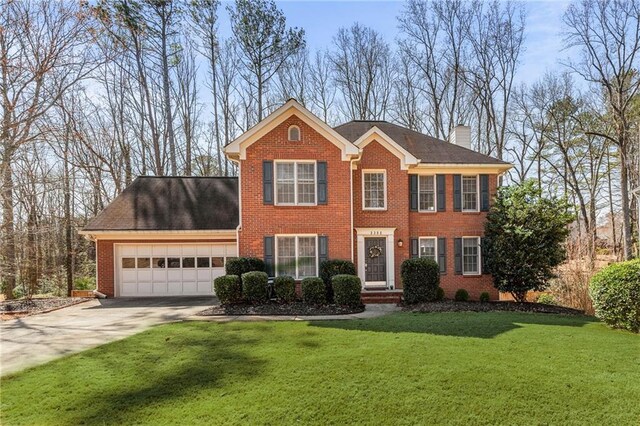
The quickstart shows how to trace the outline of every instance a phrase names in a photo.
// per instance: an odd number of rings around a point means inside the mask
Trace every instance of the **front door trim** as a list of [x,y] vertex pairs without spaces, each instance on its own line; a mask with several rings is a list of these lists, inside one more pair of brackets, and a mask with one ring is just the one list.
[[[362,281],[363,288],[368,284],[373,287],[378,287],[382,284],[388,289],[395,289],[395,284],[394,245],[394,238],[395,228],[355,228],[357,236],[357,253],[358,275]],[[385,238],[386,242],[386,283],[365,283],[365,237],[372,237]]]

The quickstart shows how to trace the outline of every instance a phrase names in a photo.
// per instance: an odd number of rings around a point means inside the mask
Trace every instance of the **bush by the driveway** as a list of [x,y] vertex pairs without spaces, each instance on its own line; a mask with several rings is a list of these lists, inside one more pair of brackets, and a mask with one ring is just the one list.
[[225,275],[216,278],[214,281],[214,291],[221,304],[237,303],[242,300],[242,288],[239,275]]

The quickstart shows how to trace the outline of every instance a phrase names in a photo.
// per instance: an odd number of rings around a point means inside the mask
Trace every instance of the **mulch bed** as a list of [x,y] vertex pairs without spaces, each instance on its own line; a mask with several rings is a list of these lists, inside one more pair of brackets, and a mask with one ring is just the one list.
[[263,305],[248,305],[244,304],[224,305],[214,306],[196,314],[200,316],[228,316],[257,315],[262,316],[266,315],[273,316],[307,316],[330,315],[342,315],[363,312],[365,308],[362,306],[358,308],[350,308],[334,305],[314,306],[310,306],[300,302],[296,302],[289,304],[283,304],[271,302]]
[[492,312],[497,311],[520,312],[545,313],[571,315],[584,315],[583,311],[566,307],[536,303],[520,303],[508,301],[494,302],[462,302],[446,300],[445,301],[431,302],[409,305],[403,305],[402,310],[410,312]]
[[30,300],[24,299],[1,301],[0,304],[0,318],[4,320],[8,319],[17,318],[30,315],[47,312],[61,308],[74,305],[89,300],[86,298],[79,298],[57,297],[55,298],[35,298]]

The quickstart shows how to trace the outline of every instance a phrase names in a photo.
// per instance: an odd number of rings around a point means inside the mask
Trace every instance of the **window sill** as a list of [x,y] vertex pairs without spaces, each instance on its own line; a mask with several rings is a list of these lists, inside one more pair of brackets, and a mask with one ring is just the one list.
[[417,210],[418,214],[419,213],[434,214],[439,212],[436,210]]
[[468,273],[463,273],[462,276],[468,278],[475,278],[480,277],[483,275],[480,273],[472,273],[474,274]]
[[382,212],[387,211],[387,208],[364,208],[361,210],[365,211],[374,212]]

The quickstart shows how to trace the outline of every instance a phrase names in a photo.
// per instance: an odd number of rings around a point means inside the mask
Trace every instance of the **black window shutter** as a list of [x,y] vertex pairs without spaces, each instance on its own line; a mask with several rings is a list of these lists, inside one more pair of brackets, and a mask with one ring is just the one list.
[[327,204],[327,162],[321,161],[323,162],[317,162],[317,204]]
[[410,202],[410,211],[418,211],[418,175],[409,175]]
[[274,204],[273,196],[274,192],[273,184],[274,180],[273,175],[273,161],[269,161],[265,160],[263,163],[263,204]]
[[453,175],[454,188],[453,195],[454,205],[453,210],[457,212],[461,211],[462,207],[462,199],[461,194],[462,190],[461,185],[462,187],[462,182],[461,175]]
[[462,265],[462,238],[455,238],[454,241],[454,258],[455,274],[460,276],[463,272]]
[[446,238],[442,237],[438,237],[438,262],[441,274],[446,274]]
[[410,241],[411,258],[415,258],[419,257],[419,243],[417,238],[411,238]]
[[446,210],[446,176],[440,174],[436,175],[437,197],[437,210],[441,212],[447,211]]
[[265,272],[271,277],[275,276],[275,263],[274,254],[275,250],[274,243],[274,236],[264,236],[264,252]]
[[490,198],[489,193],[489,176],[486,174],[481,174],[480,177],[481,211],[489,211]]
[[319,236],[319,240],[318,242],[319,246],[318,253],[318,259],[320,264],[324,261],[328,260],[328,236]]
[[481,252],[481,272],[484,274],[490,274],[490,271],[487,265],[487,260],[488,256],[486,246],[485,244],[486,238],[482,237],[480,238]]

